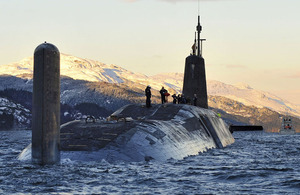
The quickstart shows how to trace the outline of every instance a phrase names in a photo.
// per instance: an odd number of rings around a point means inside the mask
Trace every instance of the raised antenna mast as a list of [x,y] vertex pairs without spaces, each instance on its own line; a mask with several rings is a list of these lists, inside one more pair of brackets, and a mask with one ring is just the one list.
[[197,30],[198,40],[197,38],[198,45],[197,52],[197,56],[201,57],[200,44],[201,40],[200,42],[200,34],[202,30],[202,26],[200,24],[200,15],[198,15],[198,21]]

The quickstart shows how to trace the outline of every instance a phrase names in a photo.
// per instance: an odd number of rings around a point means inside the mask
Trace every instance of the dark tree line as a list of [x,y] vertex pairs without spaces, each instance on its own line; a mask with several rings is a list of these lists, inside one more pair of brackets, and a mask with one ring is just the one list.
[[0,91],[0,97],[4,97],[16,103],[20,104],[26,108],[30,110],[32,110],[32,92],[27,91],[23,90],[13,89],[6,89],[2,91]]
[[14,118],[13,114],[9,114],[3,113],[1,114],[0,115],[0,130],[11,129],[13,128],[14,122]]
[[80,112],[85,115],[91,115],[97,118],[100,117],[105,117],[109,116],[112,112],[104,108],[97,105],[98,104],[90,103],[79,103],[81,104],[77,104],[74,108]]

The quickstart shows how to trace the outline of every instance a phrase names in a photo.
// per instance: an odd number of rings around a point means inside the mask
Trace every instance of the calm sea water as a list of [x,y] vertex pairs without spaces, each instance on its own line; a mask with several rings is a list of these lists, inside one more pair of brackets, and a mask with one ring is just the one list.
[[172,160],[165,162],[149,162],[129,163],[121,162],[109,163],[104,161],[98,162],[79,162],[68,160],[62,160],[61,165],[47,166],[34,165],[29,162],[23,162],[16,159],[17,155],[31,142],[31,131],[1,131],[0,156],[0,194],[21,193],[41,193],[50,194],[62,193],[73,194],[78,193],[89,194],[93,193],[102,194],[300,194],[300,135],[283,135],[260,132],[234,132],[236,142],[230,146],[223,149],[215,149],[196,156],[192,156],[180,161]]

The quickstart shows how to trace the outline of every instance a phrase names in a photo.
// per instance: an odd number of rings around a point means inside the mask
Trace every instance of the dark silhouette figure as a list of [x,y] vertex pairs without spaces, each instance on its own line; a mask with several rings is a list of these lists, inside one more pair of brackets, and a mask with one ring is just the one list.
[[182,99],[180,94],[178,94],[177,100],[178,104],[181,104],[182,103]]
[[197,94],[194,94],[193,101],[193,105],[196,106],[197,106]]
[[174,94],[172,95],[173,99],[173,104],[176,104],[177,100],[177,98],[176,94]]
[[146,106],[147,108],[151,107],[151,87],[149,86],[147,86],[145,90],[146,100]]
[[166,89],[164,94],[165,96],[165,103],[168,103],[168,98],[170,95]]
[[165,99],[165,95],[167,92],[166,88],[165,90],[164,87],[162,87],[162,89],[160,91],[162,104],[163,104],[167,101]]

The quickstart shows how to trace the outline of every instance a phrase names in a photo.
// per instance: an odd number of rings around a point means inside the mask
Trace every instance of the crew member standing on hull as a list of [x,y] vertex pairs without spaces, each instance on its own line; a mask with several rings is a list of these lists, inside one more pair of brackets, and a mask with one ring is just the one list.
[[146,106],[147,108],[151,107],[151,87],[148,85],[145,90],[146,100]]
[[182,102],[181,94],[178,94],[177,99],[178,104],[181,104]]
[[173,104],[176,104],[177,100],[177,98],[176,94],[174,94],[172,95],[173,99]]
[[165,99],[165,93],[167,92],[166,88],[165,90],[163,86],[162,89],[160,91],[162,104],[164,104],[166,102]]

